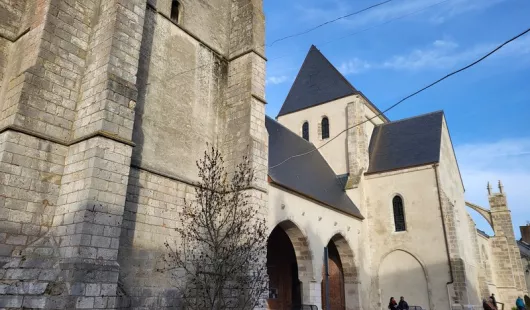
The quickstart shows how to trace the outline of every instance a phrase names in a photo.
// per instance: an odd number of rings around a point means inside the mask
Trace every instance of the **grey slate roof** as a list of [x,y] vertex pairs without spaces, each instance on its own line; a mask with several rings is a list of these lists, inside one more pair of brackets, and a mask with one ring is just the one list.
[[315,146],[297,135],[271,118],[266,116],[265,124],[269,134],[269,176],[272,182],[293,191],[336,209],[351,215],[363,219],[362,215],[357,207],[346,194],[343,187],[334,172],[323,157],[319,151],[315,151],[305,156],[299,157],[288,161],[276,168],[270,168],[283,161],[290,156],[314,150]]
[[426,164],[439,162],[440,158],[441,139],[443,119],[444,115],[442,111],[432,113],[388,123],[376,126],[372,134],[369,149],[369,167],[367,173],[376,173],[417,166]]
[[518,246],[520,250],[522,256],[529,258],[530,258],[530,245],[521,240],[520,240],[518,241],[517,242]]
[[478,233],[486,238],[490,238],[490,236],[485,232],[479,229],[476,229]]
[[347,96],[359,93],[343,76],[322,54],[314,45],[312,45],[295,80],[285,101],[278,115],[280,116],[304,109]]

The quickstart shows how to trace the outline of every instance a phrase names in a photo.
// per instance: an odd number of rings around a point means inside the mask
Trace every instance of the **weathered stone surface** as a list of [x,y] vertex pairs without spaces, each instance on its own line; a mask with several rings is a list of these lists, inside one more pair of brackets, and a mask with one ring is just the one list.
[[[225,92],[231,84],[238,90],[231,95],[241,97],[237,107],[246,114],[236,120],[247,123],[245,132],[229,135],[241,139],[240,146],[254,140],[259,141],[259,147],[245,149],[244,153],[255,157],[256,167],[266,167],[266,137],[263,103],[251,99],[251,93],[245,85],[252,85],[252,92],[264,98],[265,67],[263,58],[252,56],[252,47],[263,53],[263,18],[260,1],[210,1],[207,6],[190,2],[184,4],[177,24],[169,20],[171,1],[129,0],[94,1],[90,0],[15,1],[0,0],[0,128],[8,128],[0,133],[0,255],[2,259],[1,279],[0,294],[0,307],[111,309],[123,305],[169,308],[176,303],[168,279],[159,282],[155,273],[137,268],[157,264],[164,239],[175,235],[174,229],[178,224],[177,211],[194,192],[190,181],[196,178],[195,160],[208,142],[214,144],[223,139],[228,132],[224,129],[226,103]],[[250,53],[244,59],[251,67],[234,62],[230,82],[227,71],[230,56],[236,51]],[[239,158],[240,147],[230,148],[225,140],[229,161]],[[265,189],[265,172],[260,173],[260,186]],[[175,76],[178,71],[188,72]]]

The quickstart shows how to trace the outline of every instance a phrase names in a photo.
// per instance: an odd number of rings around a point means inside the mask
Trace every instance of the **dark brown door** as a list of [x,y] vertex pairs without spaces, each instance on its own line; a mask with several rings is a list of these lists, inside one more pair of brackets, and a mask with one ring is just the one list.
[[281,228],[277,227],[271,234],[268,241],[267,264],[269,279],[269,290],[268,309],[275,310],[291,310],[294,304],[300,303],[300,287],[298,279],[298,270],[293,246],[288,236]]

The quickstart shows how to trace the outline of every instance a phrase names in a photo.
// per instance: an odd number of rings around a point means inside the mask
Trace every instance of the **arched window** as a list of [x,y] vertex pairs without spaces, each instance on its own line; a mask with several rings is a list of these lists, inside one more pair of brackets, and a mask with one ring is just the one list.
[[403,201],[401,197],[399,196],[395,196],[392,201],[393,205],[394,220],[395,226],[395,231],[399,232],[400,231],[405,231],[406,229],[405,216],[404,212]]
[[305,122],[304,123],[302,127],[302,136],[305,140],[309,141],[309,125],[307,121]]
[[176,24],[177,23],[179,22],[180,14],[180,5],[179,1],[175,0],[173,0],[172,2],[171,11],[171,15],[170,15],[172,22],[173,20]]
[[329,121],[327,117],[324,117],[321,122],[322,135],[322,139],[326,139],[329,138]]

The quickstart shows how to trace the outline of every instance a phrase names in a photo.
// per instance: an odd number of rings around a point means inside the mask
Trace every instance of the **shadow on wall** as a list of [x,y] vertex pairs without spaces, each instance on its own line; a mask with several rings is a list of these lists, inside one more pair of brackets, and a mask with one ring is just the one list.
[[[135,167],[141,166],[144,143],[143,120],[148,84],[148,77],[151,61],[151,54],[153,46],[154,31],[156,24],[156,13],[149,5],[146,10],[137,77],[138,98],[135,109],[135,115],[133,135],[134,146],[128,184],[126,201],[120,238],[120,245],[118,257],[120,268],[118,287],[118,304],[119,308],[152,307],[170,309],[175,307],[177,294],[168,290],[159,290],[171,279],[155,270],[165,254],[163,240],[158,240],[159,244],[152,244],[155,249],[143,248],[144,243],[152,238],[150,232],[150,214],[146,214],[145,209],[148,197],[154,194],[146,185],[147,181],[142,172]],[[156,0],[150,2],[156,6]]]

